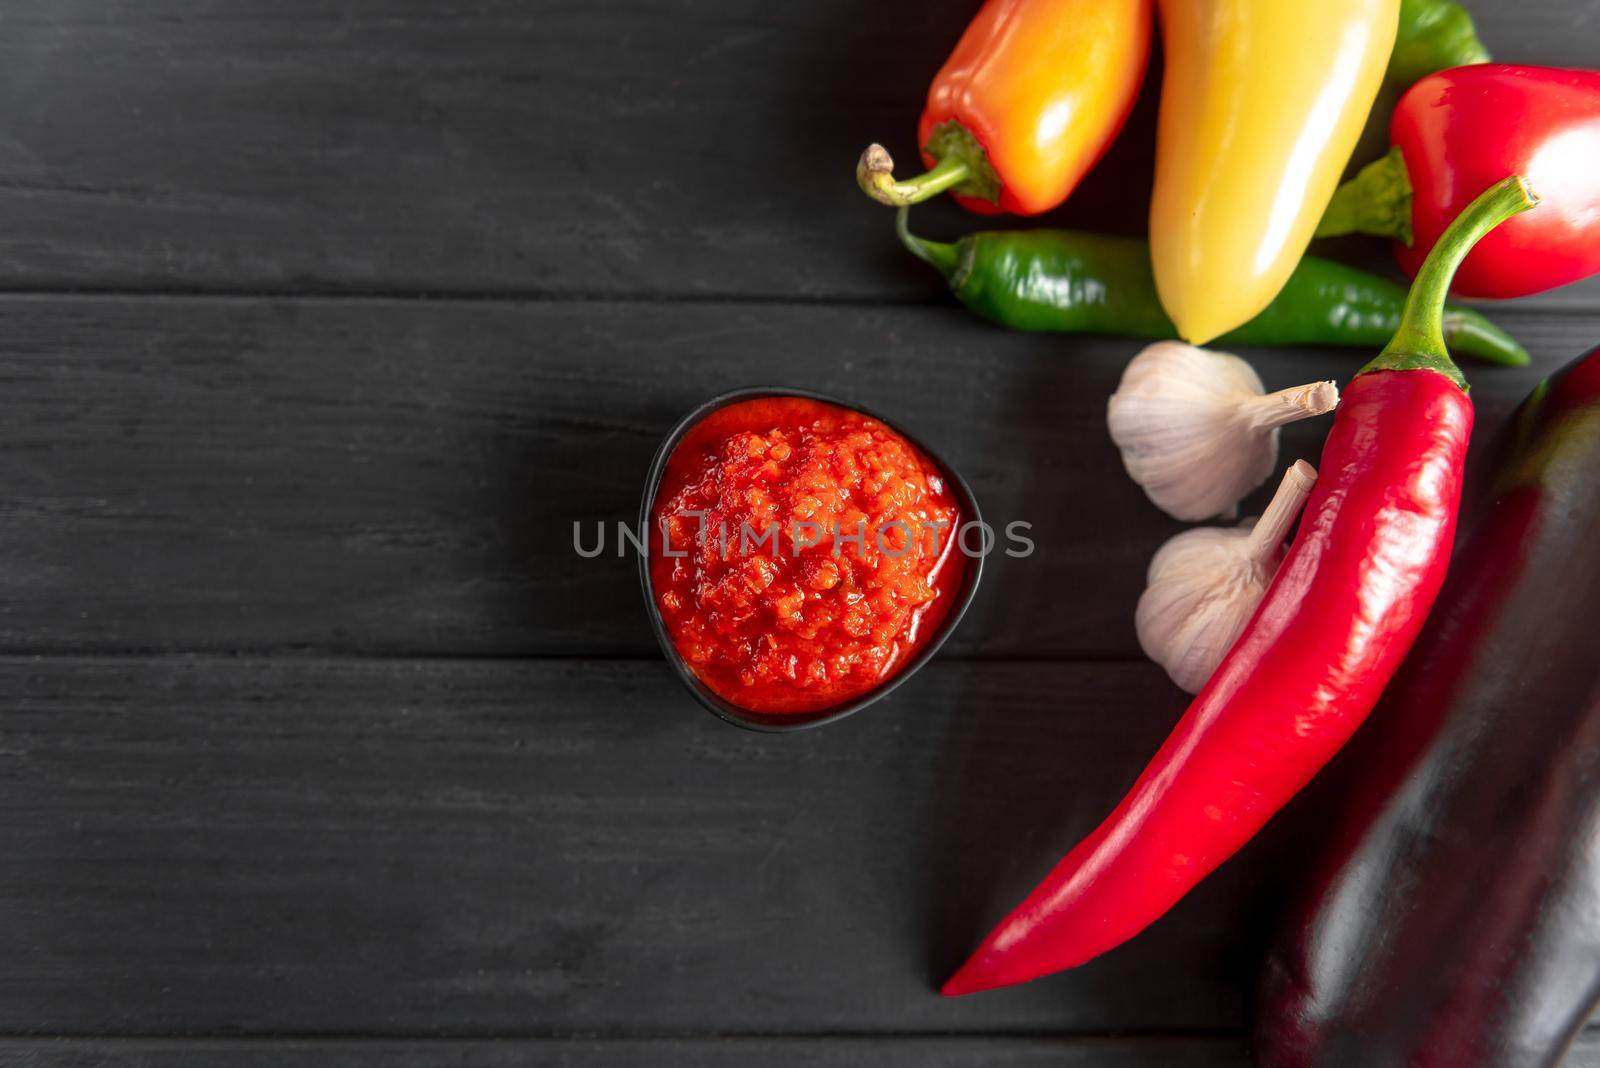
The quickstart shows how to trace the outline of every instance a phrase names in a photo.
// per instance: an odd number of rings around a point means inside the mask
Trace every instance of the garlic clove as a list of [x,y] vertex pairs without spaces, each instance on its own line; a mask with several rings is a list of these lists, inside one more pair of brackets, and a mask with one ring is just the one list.
[[1130,362],[1107,408],[1107,425],[1128,472],[1157,506],[1178,519],[1198,520],[1233,512],[1240,500],[1267,479],[1276,464],[1279,426],[1334,409],[1339,395],[1333,382],[1319,382],[1267,394],[1257,373],[1240,357],[1167,340],[1149,345]]
[[1247,617],[1237,606],[1258,603],[1266,587],[1238,547],[1249,532],[1233,528],[1203,528],[1178,534],[1162,551],[1167,554],[1138,603],[1135,622],[1141,648],[1150,659],[1161,665],[1180,688],[1190,693],[1197,693],[1243,628]]
[[1136,607],[1135,622],[1140,647],[1186,692],[1197,693],[1211,677],[1258,607],[1285,554],[1284,540],[1315,482],[1315,468],[1301,460],[1287,471],[1273,499],[1259,520],[1249,519],[1235,527],[1206,527],[1185,531],[1168,540],[1153,557],[1147,573],[1147,586]]

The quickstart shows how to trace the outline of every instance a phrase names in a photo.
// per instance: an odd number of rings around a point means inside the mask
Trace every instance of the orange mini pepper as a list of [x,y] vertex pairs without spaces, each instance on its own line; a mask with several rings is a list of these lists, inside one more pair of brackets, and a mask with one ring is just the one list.
[[1151,0],[987,0],[933,81],[918,128],[926,174],[897,182],[889,154],[879,145],[870,145],[858,164],[858,183],[874,199],[893,206],[912,205],[947,190],[964,206],[977,213],[1039,214],[1061,204],[1116,137],[1135,101],[1148,59],[1153,19]]

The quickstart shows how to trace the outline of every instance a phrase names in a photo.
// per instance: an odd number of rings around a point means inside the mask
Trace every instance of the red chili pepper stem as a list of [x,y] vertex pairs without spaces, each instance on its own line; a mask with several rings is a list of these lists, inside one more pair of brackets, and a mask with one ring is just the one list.
[[1396,333],[1379,355],[1358,372],[1429,370],[1440,373],[1464,391],[1468,389],[1464,376],[1449,356],[1442,332],[1445,300],[1455,272],[1477,241],[1505,220],[1535,206],[1539,199],[1525,178],[1513,175],[1496,183],[1471,202],[1444,231],[1420,267],[1410,289]]
[[1315,237],[1330,237],[1356,233],[1387,237],[1409,247],[1413,241],[1412,211],[1413,187],[1401,150],[1395,146],[1384,156],[1366,165],[1354,176],[1337,189],[1318,225]]
[[858,160],[856,173],[858,185],[868,196],[888,206],[903,207],[922,202],[952,188],[965,195],[998,203],[1001,186],[983,148],[966,128],[953,121],[942,124],[933,131],[925,150],[937,160],[931,169],[916,177],[904,180],[894,179],[894,160],[882,145],[870,144]]

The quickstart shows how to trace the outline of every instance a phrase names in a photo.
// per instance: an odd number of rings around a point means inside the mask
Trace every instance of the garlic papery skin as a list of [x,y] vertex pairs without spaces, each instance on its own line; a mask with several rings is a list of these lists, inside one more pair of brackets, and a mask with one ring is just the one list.
[[1300,460],[1287,471],[1273,499],[1259,520],[1246,520],[1237,527],[1208,527],[1189,530],[1170,538],[1153,557],[1147,573],[1147,587],[1137,605],[1135,622],[1139,643],[1148,657],[1163,667],[1175,683],[1189,694],[1197,693],[1210,678],[1255,611],[1284,557],[1284,540],[1308,496],[1317,475],[1314,467]]
[[1193,521],[1236,513],[1237,503],[1265,481],[1277,464],[1279,426],[1333,410],[1338,401],[1338,389],[1332,381],[1318,382],[1267,394],[1257,373],[1240,357],[1168,341],[1148,345],[1129,364],[1108,404],[1107,424],[1128,472],[1159,508],[1178,519]]

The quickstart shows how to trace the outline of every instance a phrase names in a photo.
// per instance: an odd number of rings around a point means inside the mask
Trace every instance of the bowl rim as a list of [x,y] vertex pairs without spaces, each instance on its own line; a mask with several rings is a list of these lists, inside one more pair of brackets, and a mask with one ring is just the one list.
[[[652,630],[674,673],[701,705],[722,721],[756,732],[789,733],[837,722],[884,698],[929,662],[960,623],[974,599],[982,575],[985,553],[969,557],[956,600],[937,630],[910,661],[885,682],[848,701],[809,713],[789,714],[763,713],[745,709],[716,694],[691,671],[673,644],[654,598],[650,572],[650,551],[637,553],[640,584]],[[713,412],[737,402],[765,397],[795,397],[829,404],[873,418],[907,440],[937,467],[954,490],[963,513],[962,524],[983,522],[978,502],[969,484],[950,463],[902,424],[868,407],[810,389],[776,386],[747,386],[717,394],[699,405],[678,420],[659,445],[647,473],[639,513],[639,532],[650,533],[651,509],[668,461],[686,433]]]

